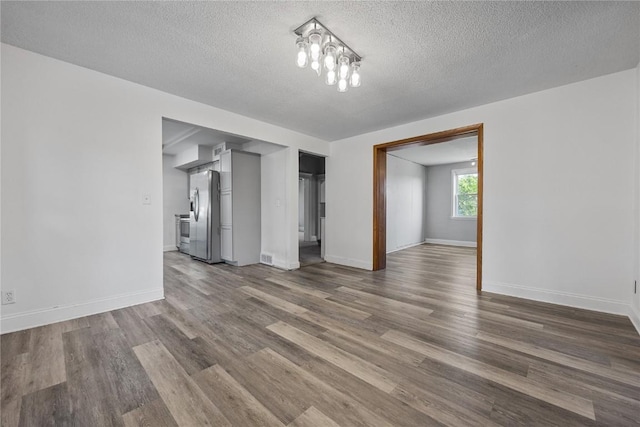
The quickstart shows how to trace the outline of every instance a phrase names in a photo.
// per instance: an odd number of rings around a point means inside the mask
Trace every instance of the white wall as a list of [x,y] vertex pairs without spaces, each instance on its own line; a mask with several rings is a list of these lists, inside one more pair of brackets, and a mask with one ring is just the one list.
[[176,250],[176,240],[175,214],[188,214],[189,210],[188,177],[187,172],[174,168],[175,157],[163,154],[162,158],[163,176],[163,245],[165,251]]
[[[287,247],[287,262],[297,264],[297,149],[328,155],[328,146],[324,141],[282,128],[171,95],[100,73],[2,44],[2,162],[1,166],[2,230],[2,290],[15,289],[18,303],[3,307],[1,328],[6,332],[156,299],[163,297],[162,281],[163,213],[161,138],[161,121],[164,117],[292,147],[287,154],[285,205],[287,230],[274,238]],[[151,196],[151,205],[142,205],[143,193]]]
[[305,208],[304,210],[305,202],[304,194],[305,190],[305,184],[303,179],[300,179],[298,184],[299,188],[298,195],[298,231],[304,231],[304,227],[305,225],[304,220]]
[[419,164],[387,154],[387,183],[386,194],[387,198],[386,239],[386,249],[388,253],[419,244],[423,243],[424,239],[425,202],[425,167]]
[[[286,190],[289,184],[290,176],[287,172],[291,169],[289,164],[290,152],[294,151],[294,156],[297,156],[297,149],[287,148],[261,157],[261,198],[262,202],[261,217],[261,253],[272,255],[273,265],[279,268],[286,269],[298,268],[298,246],[297,242],[298,230],[297,199],[293,202]],[[286,207],[289,203],[294,203],[295,212],[295,244],[293,248],[289,245],[288,211]],[[297,171],[296,169],[295,183],[297,186],[298,180]]]
[[640,333],[640,62],[636,70],[636,86],[635,90],[636,98],[636,108],[635,112],[636,122],[636,138],[635,157],[635,175],[634,179],[635,185],[634,222],[634,247],[635,273],[634,278],[638,283],[634,290],[636,293],[631,295],[631,312],[630,317],[636,328]]
[[428,242],[439,243],[446,243],[470,246],[474,246],[477,236],[477,221],[473,218],[452,218],[453,202],[453,185],[452,170],[473,168],[470,162],[430,166],[426,168],[426,176],[427,182],[426,193],[425,238]]
[[[371,133],[333,142],[327,164],[327,260],[363,268],[372,268],[372,145],[477,123],[484,123],[484,210],[483,289],[601,310],[627,314],[634,275],[633,229],[634,149],[636,142],[636,69],[622,72]],[[354,164],[363,172],[354,175]]]

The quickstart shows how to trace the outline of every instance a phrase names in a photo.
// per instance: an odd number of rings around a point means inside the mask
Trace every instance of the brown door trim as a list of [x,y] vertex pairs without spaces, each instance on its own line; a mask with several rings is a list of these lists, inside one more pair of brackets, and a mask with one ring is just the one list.
[[478,169],[478,205],[477,228],[477,254],[476,285],[479,292],[482,288],[482,243],[483,203],[483,123],[472,125],[429,134],[391,142],[375,145],[373,149],[373,192],[373,271],[380,270],[386,268],[386,154],[391,151],[412,146],[429,145],[453,140],[463,136],[477,135],[478,145],[477,165]]

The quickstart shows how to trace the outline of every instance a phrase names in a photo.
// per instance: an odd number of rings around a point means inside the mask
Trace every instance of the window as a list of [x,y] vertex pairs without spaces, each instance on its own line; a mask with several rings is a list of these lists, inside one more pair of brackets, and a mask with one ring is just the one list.
[[476,218],[478,207],[478,174],[476,169],[459,169],[457,170],[452,170],[453,205],[452,218]]

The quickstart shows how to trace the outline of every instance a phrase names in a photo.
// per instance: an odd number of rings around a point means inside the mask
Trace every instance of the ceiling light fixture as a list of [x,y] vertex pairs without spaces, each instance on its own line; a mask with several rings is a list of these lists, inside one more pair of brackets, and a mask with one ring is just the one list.
[[346,92],[349,86],[358,88],[361,84],[360,65],[362,58],[336,36],[314,17],[293,31],[298,37],[296,41],[297,53],[297,67],[306,68],[309,63],[312,70],[320,76],[324,68],[325,75],[325,83],[331,86],[337,84],[338,92]]

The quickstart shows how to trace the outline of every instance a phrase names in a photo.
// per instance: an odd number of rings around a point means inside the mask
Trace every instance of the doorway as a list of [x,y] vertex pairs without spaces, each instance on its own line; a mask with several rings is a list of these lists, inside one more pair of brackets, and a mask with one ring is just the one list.
[[301,267],[324,262],[323,237],[324,233],[325,201],[325,158],[307,153],[299,152],[298,225],[299,261]]
[[386,268],[386,250],[387,232],[386,228],[387,196],[387,153],[409,147],[434,144],[451,141],[462,137],[477,136],[477,239],[476,262],[476,288],[479,292],[482,288],[482,234],[483,178],[483,123],[468,126],[377,145],[373,147],[374,170],[373,243],[373,271],[380,270]]

